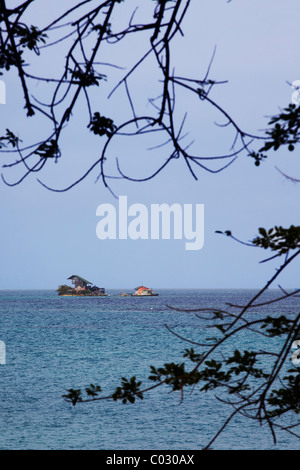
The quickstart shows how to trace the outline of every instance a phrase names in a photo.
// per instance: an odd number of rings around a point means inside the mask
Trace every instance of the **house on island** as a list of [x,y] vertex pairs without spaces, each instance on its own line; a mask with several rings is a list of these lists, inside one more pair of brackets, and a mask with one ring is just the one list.
[[79,287],[84,289],[87,287],[92,285],[92,283],[81,277],[77,275],[73,275],[69,277],[68,280],[71,280],[73,285],[75,289]]
[[148,288],[144,286],[139,286],[135,288],[135,293],[131,295],[134,296],[158,296],[158,294],[153,292],[153,289]]
[[91,282],[77,275],[73,275],[68,278],[72,283],[74,287],[71,287],[67,285],[60,285],[57,290],[58,291],[58,295],[63,296],[106,296],[105,289],[92,284]]

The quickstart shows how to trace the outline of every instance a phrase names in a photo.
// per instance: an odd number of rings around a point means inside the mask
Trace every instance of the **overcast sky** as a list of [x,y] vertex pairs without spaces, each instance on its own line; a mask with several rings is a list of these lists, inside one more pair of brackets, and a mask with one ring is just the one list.
[[[298,224],[300,186],[285,179],[275,167],[300,179],[299,149],[292,153],[281,149],[256,168],[252,159],[244,155],[223,172],[212,174],[198,168],[196,182],[183,161],[175,161],[153,180],[143,183],[113,180],[110,185],[117,196],[127,196],[129,206],[138,203],[145,205],[149,213],[152,204],[204,204],[204,247],[198,251],[185,250],[185,240],[100,240],[96,235],[96,226],[100,219],[95,213],[100,204],[112,204],[118,214],[118,202],[97,178],[99,172],[97,168],[80,184],[66,193],[55,193],[42,188],[33,174],[17,187],[9,188],[1,180],[0,189],[1,231],[0,235],[1,251],[0,289],[55,289],[73,274],[78,274],[105,288],[133,289],[140,284],[155,288],[260,288],[273,273],[279,262],[258,263],[270,254],[259,249],[243,246],[228,238],[215,234],[215,230],[231,229],[236,236],[246,241],[255,237],[258,227]],[[228,80],[226,84],[214,88],[211,97],[223,106],[245,131],[256,133],[267,126],[268,117],[291,103],[292,88],[286,83],[300,79],[299,58],[299,23],[300,5],[298,0],[234,0],[228,4],[225,0],[194,0],[183,24],[184,37],[178,37],[172,57],[177,75],[203,78],[215,47],[216,51],[210,75],[214,80]],[[86,128],[86,104],[81,100],[74,115],[74,124],[65,131],[63,157],[56,165],[51,163],[39,177],[46,184],[55,188],[62,188],[72,183],[99,157],[98,141]],[[178,93],[178,115],[182,119],[186,110],[190,113],[185,125],[186,143],[193,141],[193,154],[202,155],[222,154],[230,150],[233,134],[228,128],[215,127],[213,120],[219,118],[209,108],[185,93]],[[23,138],[39,139],[44,132],[45,120],[38,116],[30,119],[25,117],[23,95],[15,72],[3,75],[7,88],[6,105],[0,105],[1,136],[8,127]],[[136,176],[144,176],[151,167],[150,162],[164,161],[167,156],[167,148],[163,147],[148,156],[147,147],[161,143],[156,135],[144,143],[130,138],[118,138],[108,150],[108,158],[119,157],[123,170]],[[109,101],[104,99],[126,70],[108,68],[102,72],[108,75],[103,92],[95,87],[93,105],[99,100],[99,110],[118,121],[125,111],[125,98],[119,89]],[[153,64],[150,60],[143,70],[128,82],[138,108],[148,107],[147,97],[154,98],[158,89]],[[43,9],[35,7],[28,22],[42,27],[63,8],[71,2],[43,1]],[[59,74],[60,56],[45,48],[38,59],[32,55],[32,63],[39,74]],[[135,55],[139,56],[149,46],[133,39],[117,49],[114,62],[125,68]],[[299,266],[296,262],[287,269],[279,283],[286,288],[299,288]],[[42,85],[34,84],[34,95],[47,99]],[[151,0],[144,0],[140,15],[153,6]],[[135,1],[128,0],[119,6],[131,11]],[[4,171],[7,181],[14,181],[18,173]],[[3,162],[8,162],[7,157],[0,156]]]

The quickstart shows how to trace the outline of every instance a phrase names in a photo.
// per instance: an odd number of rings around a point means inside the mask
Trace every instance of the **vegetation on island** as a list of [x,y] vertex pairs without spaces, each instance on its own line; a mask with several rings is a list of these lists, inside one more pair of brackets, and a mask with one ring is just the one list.
[[60,285],[57,290],[59,296],[106,296],[105,291],[104,289],[101,289],[96,286],[94,288],[92,287],[87,286],[84,288],[79,289],[77,288],[72,288],[71,286],[65,285]]
[[71,287],[67,285],[60,285],[57,290],[58,294],[61,295],[73,295],[71,294],[75,293],[74,288]]

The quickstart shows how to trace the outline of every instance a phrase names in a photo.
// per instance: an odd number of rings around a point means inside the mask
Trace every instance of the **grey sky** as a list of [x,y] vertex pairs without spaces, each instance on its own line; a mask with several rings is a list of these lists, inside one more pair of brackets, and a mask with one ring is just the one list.
[[[117,180],[111,182],[116,195],[127,195],[129,204],[141,203],[147,206],[156,203],[205,204],[205,240],[203,250],[186,252],[183,240],[99,240],[96,236],[96,208],[103,203],[119,204],[100,182],[94,183],[99,173],[97,169],[78,186],[66,193],[49,192],[36,182],[35,176],[30,177],[21,185],[10,189],[0,182],[0,204],[2,227],[0,236],[1,252],[0,289],[55,288],[72,274],[77,273],[106,288],[133,288],[141,283],[154,288],[244,288],[259,287],[271,276],[278,261],[262,265],[258,262],[269,255],[262,250],[245,247],[213,232],[230,228],[236,236],[245,240],[253,239],[259,226],[288,225],[297,223],[300,186],[287,181],[274,167],[279,166],[284,172],[300,177],[298,149],[293,153],[283,150],[276,152],[257,169],[251,158],[241,157],[231,166],[217,175],[198,169],[195,182],[183,161],[177,161],[168,167],[153,180],[143,184]],[[195,0],[183,24],[185,36],[177,39],[173,60],[177,75],[203,78],[216,45],[216,52],[210,75],[215,80],[229,80],[226,84],[214,88],[212,97],[229,112],[244,130],[255,133],[267,126],[267,115],[275,114],[290,103],[292,90],[286,82],[300,79],[299,60],[299,23],[300,5],[297,0],[234,0],[228,4],[225,0]],[[82,175],[99,154],[98,140],[81,123],[87,116],[83,99],[74,115],[74,124],[67,129],[64,139],[64,157],[55,165],[50,166],[39,176],[45,184],[58,189],[66,186]],[[224,122],[205,105],[199,104],[194,97],[182,92],[178,94],[177,106],[183,117],[186,108],[189,112],[185,127],[187,144],[194,139],[193,152],[199,155],[223,154],[229,151],[234,135],[226,128],[217,128],[212,121]],[[3,75],[7,88],[7,104],[0,105],[1,135],[9,128],[34,139],[46,132],[46,124],[40,117],[25,119],[23,96],[16,74]],[[112,162],[117,154],[125,173],[136,172],[133,176],[142,176],[167,156],[165,147],[150,154],[142,149],[160,142],[157,136],[142,144],[131,139],[118,138],[107,153]],[[139,73],[129,83],[137,108],[148,108],[147,97],[156,97],[157,85],[150,60],[143,75]],[[107,102],[96,94],[101,92],[95,87],[93,104],[99,100],[99,110],[117,120],[125,111],[124,91],[118,90]],[[143,52],[142,44],[133,39],[124,47],[117,48],[113,60],[124,68],[128,66],[127,60]],[[47,24],[49,15],[55,15],[62,2],[43,2],[43,9],[33,11],[32,24]],[[40,74],[55,72],[60,58],[48,49],[49,60],[32,58]],[[280,282],[286,288],[299,288],[299,266],[295,263],[284,274]],[[125,71],[106,67],[109,79],[103,85],[106,95]],[[46,97],[42,84],[35,84],[36,96]],[[152,7],[152,1],[145,0],[139,10]],[[125,9],[137,2],[128,0],[119,7]],[[14,173],[5,172],[8,182],[14,179]]]

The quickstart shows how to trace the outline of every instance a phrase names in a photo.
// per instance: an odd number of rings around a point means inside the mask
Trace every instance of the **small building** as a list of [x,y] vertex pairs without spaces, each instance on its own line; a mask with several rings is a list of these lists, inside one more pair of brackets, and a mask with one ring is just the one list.
[[92,284],[91,282],[77,275],[73,275],[69,277],[68,280],[71,280],[73,284],[75,289],[79,287],[84,288],[88,287],[86,286],[91,286]]
[[153,289],[148,288],[144,286],[139,286],[135,288],[135,293],[131,295],[136,296],[156,296],[159,294],[155,294],[153,291]]
[[105,288],[101,288],[95,285],[91,287],[90,286],[89,290],[96,295],[106,295],[105,290]]

